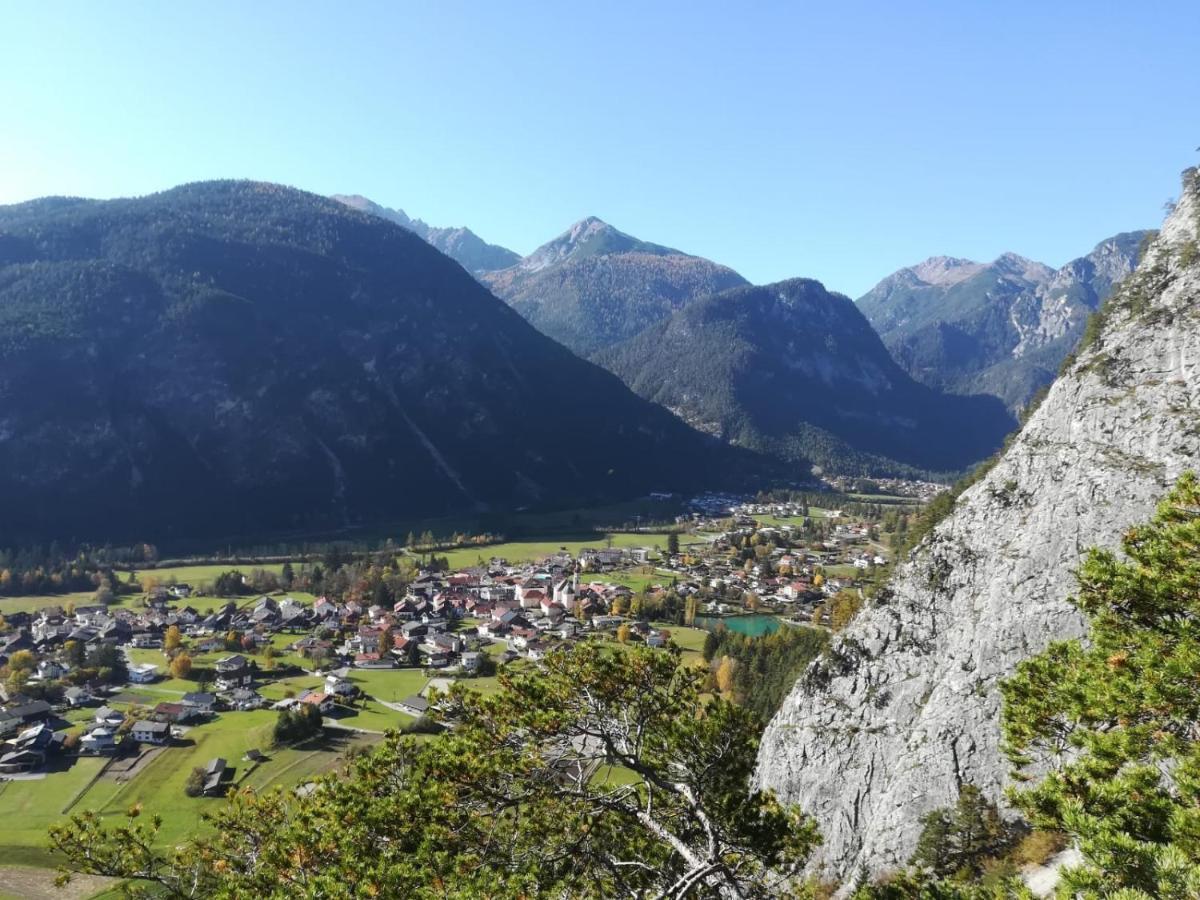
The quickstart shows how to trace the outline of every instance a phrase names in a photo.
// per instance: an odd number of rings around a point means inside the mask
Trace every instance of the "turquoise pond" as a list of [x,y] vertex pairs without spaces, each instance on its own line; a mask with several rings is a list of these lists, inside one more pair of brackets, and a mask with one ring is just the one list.
[[776,616],[768,615],[749,614],[745,615],[722,617],[697,616],[694,621],[695,626],[709,630],[713,630],[722,622],[729,630],[748,636],[757,637],[773,633],[781,628],[781,622]]

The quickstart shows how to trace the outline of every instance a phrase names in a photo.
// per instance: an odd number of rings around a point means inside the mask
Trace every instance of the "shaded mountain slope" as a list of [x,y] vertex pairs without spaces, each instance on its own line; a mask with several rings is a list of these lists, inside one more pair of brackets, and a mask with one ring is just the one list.
[[538,333],[464,271],[410,231],[324,198],[271,184],[212,181],[138,199],[106,201],[49,199],[0,208],[0,494],[4,499],[0,539],[9,543],[44,536],[154,539],[175,535],[232,535],[330,527],[492,506],[589,502],[663,488],[689,488],[742,470],[714,443],[630,392],[614,377]]

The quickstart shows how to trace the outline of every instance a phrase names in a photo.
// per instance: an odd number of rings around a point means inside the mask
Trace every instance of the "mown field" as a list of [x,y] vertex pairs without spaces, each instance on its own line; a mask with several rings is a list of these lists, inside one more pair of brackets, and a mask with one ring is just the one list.
[[[234,770],[231,784],[262,790],[272,786],[293,787],[342,764],[349,747],[377,742],[379,736],[332,731],[316,742],[286,749],[270,750],[271,732],[278,714],[268,710],[222,714],[212,721],[189,729],[183,739],[170,747],[159,750],[126,782],[101,772],[106,760],[92,757],[62,758],[43,779],[0,782],[0,860],[13,864],[51,866],[56,864],[47,850],[47,829],[71,813],[90,809],[114,820],[139,803],[147,814],[157,813],[164,818],[160,838],[166,847],[204,829],[203,815],[224,801],[214,798],[189,798],[184,792],[184,783],[193,768],[205,766],[213,757],[224,757]],[[241,759],[250,748],[261,749],[269,758],[257,766]]]
[[448,557],[451,570],[469,567],[493,558],[502,558],[512,563],[534,561],[564,550],[576,556],[582,548],[602,548],[609,545],[620,548],[645,547],[655,547],[665,551],[667,540],[667,533],[657,532],[597,534],[586,539],[560,540],[556,539],[520,541],[451,550],[436,555]]

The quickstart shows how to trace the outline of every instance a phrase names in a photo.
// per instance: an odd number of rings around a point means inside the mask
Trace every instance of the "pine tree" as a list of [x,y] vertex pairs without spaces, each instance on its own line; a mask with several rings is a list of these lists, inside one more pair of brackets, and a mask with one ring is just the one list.
[[1077,574],[1080,590],[1073,602],[1091,623],[1087,640],[1058,641],[1018,667],[1016,675],[1004,684],[1003,730],[1008,757],[1026,773],[1052,768],[1042,782],[1013,794],[1016,802],[1038,828],[1066,832],[1083,853],[1083,864],[1064,871],[1061,896],[1194,897],[1200,885],[1200,713],[1200,626],[1200,482],[1188,473],[1160,505],[1152,523],[1129,530],[1122,541],[1126,560],[1108,550],[1092,549]]

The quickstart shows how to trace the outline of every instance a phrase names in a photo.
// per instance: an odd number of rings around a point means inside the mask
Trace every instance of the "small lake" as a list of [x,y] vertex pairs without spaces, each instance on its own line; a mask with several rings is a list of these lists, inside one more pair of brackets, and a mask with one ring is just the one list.
[[696,627],[714,631],[721,622],[731,631],[748,636],[758,637],[773,633],[781,628],[781,622],[776,616],[760,614],[721,617],[705,616],[696,616],[693,623]]

